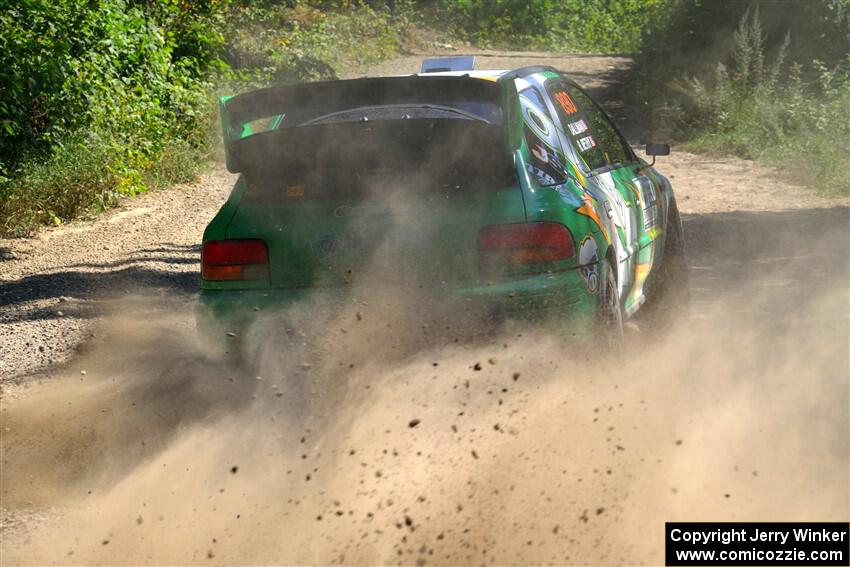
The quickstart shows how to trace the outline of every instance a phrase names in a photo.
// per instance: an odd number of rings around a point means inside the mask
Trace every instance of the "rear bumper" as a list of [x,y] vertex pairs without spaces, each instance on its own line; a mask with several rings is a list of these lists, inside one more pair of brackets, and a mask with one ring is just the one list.
[[471,287],[454,289],[449,292],[450,300],[461,303],[472,309],[485,311],[497,317],[535,321],[569,318],[587,312],[594,314],[596,306],[596,297],[588,292],[577,270],[570,270],[553,274],[543,274],[495,282]]
[[[429,290],[444,311],[475,314],[484,319],[514,319],[545,324],[567,323],[571,334],[585,335],[595,315],[597,300],[595,295],[589,292],[578,270],[569,270],[563,272],[535,275],[466,287],[457,287]],[[350,305],[351,287],[327,288],[236,290],[201,290],[196,315],[197,326],[207,338],[220,341],[236,342],[259,315],[280,310],[307,300],[324,309],[332,309],[336,306]]]

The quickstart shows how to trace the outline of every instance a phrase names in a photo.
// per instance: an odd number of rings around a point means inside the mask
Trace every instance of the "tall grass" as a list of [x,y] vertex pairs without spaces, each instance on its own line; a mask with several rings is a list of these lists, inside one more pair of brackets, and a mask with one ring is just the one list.
[[679,9],[665,25],[646,35],[626,91],[632,107],[643,109],[649,136],[686,143],[692,148],[734,155],[775,165],[826,195],[850,195],[850,6],[834,0],[812,0],[806,3],[780,2],[752,2],[702,3],[697,0],[680,0]]
[[744,15],[735,33],[730,68],[720,62],[710,83],[692,77],[682,86],[678,120],[680,132],[687,134],[693,147],[731,153],[746,158],[766,161],[781,167],[826,194],[850,194],[850,58],[830,68],[818,60],[811,61],[809,70],[799,63],[785,67],[789,34],[770,61],[765,56],[763,33],[757,9]]

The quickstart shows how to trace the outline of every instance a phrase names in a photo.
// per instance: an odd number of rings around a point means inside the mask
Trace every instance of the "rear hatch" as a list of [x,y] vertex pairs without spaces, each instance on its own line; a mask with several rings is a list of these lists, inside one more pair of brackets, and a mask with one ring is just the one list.
[[257,238],[268,244],[272,287],[341,286],[367,273],[391,283],[450,284],[478,278],[478,233],[483,226],[524,221],[525,213],[513,163],[504,150],[499,127],[476,120],[441,118],[411,118],[399,120],[377,120],[313,125],[262,134],[269,143],[258,145],[254,139],[243,159],[247,190],[226,232],[228,239]]
[[410,90],[409,78],[399,78],[406,85],[400,89],[383,82],[384,90],[370,93],[369,100],[380,100],[377,105],[353,97],[348,105],[337,92],[325,108],[313,97],[309,111],[299,106],[294,112],[279,112],[282,118],[274,129],[230,143],[229,160],[242,172],[247,189],[227,229],[226,239],[261,239],[267,244],[271,287],[340,286],[368,275],[384,283],[453,286],[479,279],[479,231],[484,226],[525,222],[526,215],[512,155],[506,149],[496,84],[467,78],[465,83],[477,83],[472,99],[462,96],[458,81],[452,81],[453,90],[425,88],[437,78],[415,78],[418,89]]

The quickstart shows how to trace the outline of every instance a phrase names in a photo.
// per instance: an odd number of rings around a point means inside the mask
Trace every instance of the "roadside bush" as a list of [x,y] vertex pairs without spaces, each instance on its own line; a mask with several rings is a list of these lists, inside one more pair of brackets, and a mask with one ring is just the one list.
[[435,16],[464,39],[480,46],[519,49],[540,49],[596,53],[630,53],[639,47],[641,35],[645,29],[666,18],[674,3],[669,0],[626,0],[589,2],[585,0],[439,0],[434,8]]
[[[827,194],[850,194],[850,121],[847,117],[850,95],[850,6],[829,0],[802,3],[772,2],[767,16],[756,2],[705,3],[690,0],[683,2],[666,28],[654,30],[644,38],[645,46],[638,55],[630,86],[631,104],[648,108],[648,136],[686,142],[691,148],[721,152],[781,165],[783,172],[792,174]],[[796,34],[807,31],[812,35],[799,39]],[[682,45],[681,37],[690,38],[687,46]],[[728,19],[739,15],[734,26]],[[683,53],[675,51],[681,45]]]
[[810,81],[803,80],[804,70],[798,63],[784,73],[782,69],[788,43],[786,39],[771,64],[766,63],[762,49],[763,39],[756,11],[743,19],[734,37],[733,66],[729,69],[719,64],[713,81],[708,85],[693,77],[683,90],[682,112],[692,117],[690,122],[682,120],[683,130],[690,133],[695,147],[730,152],[746,158],[770,161],[806,178],[824,193],[850,193],[850,119],[846,116],[850,105],[850,58],[831,69],[817,59],[810,66],[815,78]]
[[[25,0],[0,13],[0,123],[4,132],[0,142],[0,235],[23,235],[40,222],[60,222],[92,209],[102,209],[121,197],[145,190],[154,178],[162,182],[182,181],[194,175],[193,167],[158,167],[173,160],[171,154],[177,146],[189,150],[193,158],[201,158],[209,139],[200,127],[210,113],[208,76],[199,72],[200,63],[190,51],[179,57],[174,50],[185,38],[174,31],[161,29],[139,3],[111,0],[91,2],[84,0]],[[194,49],[204,51],[202,40]]]
[[153,187],[189,180],[204,166],[218,139],[216,94],[276,82],[335,77],[342,64],[373,62],[398,52],[398,32],[405,23],[403,9],[392,15],[381,5],[303,0],[247,2],[226,0],[21,0],[0,11],[0,237],[28,235],[40,224],[61,222],[114,205],[122,196],[133,195]]
[[399,52],[399,33],[406,23],[404,10],[392,14],[386,9],[376,9],[366,4],[345,2],[328,8],[320,2],[293,2],[286,4],[256,4],[236,5],[232,17],[233,24],[226,31],[226,47],[224,57],[233,73],[232,79],[254,86],[275,83],[336,78],[341,67],[346,65],[375,63]]
[[50,149],[81,128],[102,129],[133,142],[134,150],[146,156],[154,155],[171,130],[178,137],[193,128],[192,121],[204,101],[203,92],[208,85],[194,72],[198,63],[194,59],[177,57],[173,52],[177,35],[152,24],[146,12],[121,0],[104,0],[94,3],[83,0],[23,0],[0,13],[0,82],[3,86],[0,111],[4,135],[0,143],[0,166],[6,176],[16,167],[20,158]]

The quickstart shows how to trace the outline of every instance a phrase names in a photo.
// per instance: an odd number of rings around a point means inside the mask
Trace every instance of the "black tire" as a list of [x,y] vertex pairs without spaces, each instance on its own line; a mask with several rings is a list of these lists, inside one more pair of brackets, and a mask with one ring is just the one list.
[[641,311],[650,324],[655,327],[665,327],[670,325],[676,316],[686,311],[690,303],[689,272],[681,220],[675,202],[671,202],[671,206],[669,211],[662,263],[653,277],[648,299]]
[[623,313],[616,278],[616,274],[609,260],[605,258],[600,263],[600,288],[598,292],[597,315],[596,323],[597,329],[607,349],[615,349],[622,345],[624,336],[623,327]]

